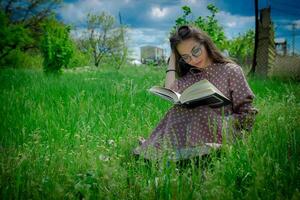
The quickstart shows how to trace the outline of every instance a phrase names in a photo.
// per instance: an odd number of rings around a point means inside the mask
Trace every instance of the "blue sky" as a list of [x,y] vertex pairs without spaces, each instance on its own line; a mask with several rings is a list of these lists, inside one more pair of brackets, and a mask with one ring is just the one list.
[[[219,8],[219,12],[216,17],[224,28],[227,37],[232,38],[250,29],[254,29],[255,24],[254,19],[254,0],[228,0],[224,1],[216,0],[129,0],[65,0],[58,11],[58,15],[60,19],[69,24],[73,24],[76,28],[73,32],[74,35],[79,35],[85,29],[86,13],[98,13],[105,11],[113,15],[119,23],[118,13],[120,12],[122,17],[122,22],[128,26],[129,46],[132,52],[132,57],[139,59],[139,47],[146,45],[154,45],[163,48],[167,53],[169,52],[168,33],[171,28],[175,23],[176,18],[182,14],[181,6],[186,5],[191,7],[193,13],[193,17],[204,16],[209,14],[206,7],[211,2]],[[288,39],[288,47],[292,47],[292,28],[291,23],[296,23],[295,37],[296,47],[296,51],[300,54],[300,2],[295,3],[300,0],[259,0],[259,9],[271,5],[272,18],[275,24],[275,36]]]

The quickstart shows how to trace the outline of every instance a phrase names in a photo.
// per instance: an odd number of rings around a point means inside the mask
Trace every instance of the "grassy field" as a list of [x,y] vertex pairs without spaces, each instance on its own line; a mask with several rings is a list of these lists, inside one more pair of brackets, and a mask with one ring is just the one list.
[[193,165],[179,169],[173,164],[148,165],[141,160],[135,160],[130,153],[136,145],[138,136],[148,137],[151,131],[172,105],[146,92],[150,86],[163,83],[164,70],[129,67],[117,71],[105,69],[84,72],[76,71],[68,71],[59,76],[45,75],[41,71],[27,70],[0,70],[0,199],[7,199],[204,199],[300,199],[300,84],[296,82],[273,80],[263,80],[252,78],[249,82],[256,96],[254,105],[260,110],[252,132],[232,146],[223,146],[220,157],[213,155],[210,162],[202,169]]

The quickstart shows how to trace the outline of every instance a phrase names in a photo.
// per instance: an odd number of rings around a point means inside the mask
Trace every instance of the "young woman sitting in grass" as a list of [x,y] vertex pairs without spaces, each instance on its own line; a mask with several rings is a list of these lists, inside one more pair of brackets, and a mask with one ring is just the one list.
[[251,130],[257,110],[252,106],[254,95],[249,86],[240,66],[239,66],[229,59],[224,57],[206,33],[192,26],[180,26],[170,38],[170,43],[172,51],[166,72],[166,79],[165,86],[180,93],[194,83],[203,79],[207,79],[212,83],[227,97],[232,101],[232,104],[217,108],[212,108],[208,106],[201,106],[190,108],[178,105],[173,106],[159,123],[147,140],[140,138],[140,145],[134,150],[134,154],[139,155],[146,159],[155,160],[166,156],[171,159],[177,160],[193,158],[197,156],[200,157],[209,153],[210,148],[214,147],[218,148],[224,142],[231,142],[236,138],[241,135],[241,130]]

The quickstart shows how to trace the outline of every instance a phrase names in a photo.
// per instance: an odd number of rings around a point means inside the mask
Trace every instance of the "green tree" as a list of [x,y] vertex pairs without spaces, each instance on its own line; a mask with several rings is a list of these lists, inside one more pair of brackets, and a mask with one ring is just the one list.
[[198,27],[209,35],[218,48],[222,50],[228,50],[230,57],[234,58],[241,64],[250,64],[252,59],[254,44],[254,30],[249,30],[245,33],[240,35],[232,40],[228,40],[225,35],[224,29],[223,28],[215,17],[218,12],[218,8],[212,4],[209,4],[207,7],[211,14],[210,16],[203,17],[201,16],[197,17],[195,21],[191,16],[193,15],[191,8],[187,6],[182,6],[183,15],[177,18],[175,22],[176,26],[173,27],[172,32],[179,26],[189,24]]
[[0,61],[4,59],[12,50],[18,49],[24,52],[28,50],[35,49],[39,48],[40,39],[42,35],[42,29],[41,25],[43,21],[53,14],[53,10],[61,3],[61,0],[51,0],[47,1],[41,0],[0,0],[0,22],[1,28],[0,32],[1,38],[1,47],[5,47],[0,50]]
[[54,19],[48,19],[43,25],[43,35],[41,43],[41,48],[44,59],[44,72],[59,72],[64,65],[66,68],[72,56],[73,50],[73,44],[69,37],[70,27],[64,25],[60,23]]
[[30,33],[28,29],[23,26],[25,25],[21,24],[15,24],[9,23],[9,21],[7,17],[3,11],[0,11],[0,28],[1,26],[0,33],[0,39],[1,37],[0,44],[1,48],[0,49],[0,60],[1,60],[7,56],[13,49],[23,49],[30,45],[33,41],[33,38],[30,37]]
[[176,27],[173,28],[175,28],[182,25],[190,24],[192,23],[191,19],[189,19],[190,14],[192,13],[191,8],[187,6],[183,6],[182,8],[183,12],[184,12],[182,16],[177,18],[175,21],[176,23]]
[[174,28],[178,27],[178,26],[190,24],[200,28],[202,30],[206,32],[211,38],[216,45],[222,50],[226,49],[227,44],[227,40],[224,31],[223,27],[219,24],[218,20],[215,17],[218,12],[218,11],[217,7],[212,4],[209,4],[207,7],[211,14],[212,15],[204,17],[200,16],[195,20],[192,20],[192,12],[191,8],[187,6],[183,6],[182,8],[183,12],[183,15],[176,19],[175,24],[176,22],[176,26]]
[[111,61],[117,66],[114,67],[118,68],[125,62],[127,55],[127,48],[124,39],[125,31],[126,31],[125,27],[119,28],[115,27],[115,18],[107,13],[103,12],[100,15],[88,14],[87,26],[88,30],[88,43],[84,43],[88,45],[87,49],[92,52],[95,66],[99,66],[101,61],[103,61],[105,57],[110,57]]
[[253,30],[248,30],[246,33],[242,34],[241,34],[237,37],[233,39],[228,42],[228,46],[227,48],[229,52],[229,55],[234,58],[241,64],[251,64],[253,54],[254,46],[254,34],[255,34]]

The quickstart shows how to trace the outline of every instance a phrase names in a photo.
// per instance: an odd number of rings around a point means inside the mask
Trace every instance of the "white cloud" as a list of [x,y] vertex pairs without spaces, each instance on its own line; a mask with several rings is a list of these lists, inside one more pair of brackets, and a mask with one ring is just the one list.
[[229,27],[236,27],[237,23],[235,22],[227,22],[226,26],[227,25]]
[[226,26],[224,27],[230,27],[243,26],[248,25],[252,23],[254,23],[254,16],[247,16],[233,15],[227,12],[221,11],[220,11],[216,16],[220,23],[224,25]]
[[286,26],[286,30],[287,29],[291,31],[293,30],[293,24],[296,25],[294,27],[296,30],[300,29],[300,19],[298,20],[294,20],[293,22],[289,22],[292,24]]
[[151,10],[151,16],[154,18],[161,18],[165,17],[168,13],[168,8],[152,7]]
[[251,28],[254,28],[255,22],[254,16],[247,16],[233,15],[228,12],[220,11],[216,16],[217,19],[224,28],[225,33],[228,38],[232,38],[237,36],[240,33],[242,33],[246,31]]
[[64,4],[64,5],[60,10],[59,12],[64,21],[64,22],[69,23],[77,24],[79,22],[83,22],[86,16],[86,15],[82,9],[76,9],[76,4],[72,3],[67,3],[69,4]]
[[193,4],[200,3],[196,1],[198,0],[183,0],[184,3],[188,3]]
[[[158,1],[153,4],[148,1],[143,2],[139,1],[125,0],[120,1],[116,0],[81,0],[71,3],[64,3],[59,12],[64,22],[79,25],[84,28],[72,31],[72,35],[75,37],[81,36],[85,30],[84,26],[81,26],[86,22],[86,17],[89,12],[98,13],[104,11],[108,12],[116,17],[118,21],[118,12],[121,11],[123,21],[127,21],[129,27],[135,27],[133,28],[129,28],[128,33],[129,40],[128,44],[134,58],[139,59],[140,55],[140,47],[146,45],[153,45],[165,49],[167,54],[170,51],[168,37],[168,32],[175,23],[176,19],[183,14],[181,7],[184,5],[188,5],[192,10],[191,20],[195,20],[199,16],[205,16],[210,15],[209,11],[206,8],[208,4],[209,0],[182,0],[177,3],[161,4]],[[232,38],[254,26],[254,17],[250,16],[245,16],[233,15],[227,12],[221,11],[215,16],[224,28],[225,33],[228,38]]]
[[[99,12],[105,11],[113,15],[117,15],[118,11],[118,5],[116,1],[112,1],[94,0],[82,0],[71,3],[64,3],[62,7],[60,8],[59,12],[65,22],[75,24],[85,23],[86,19],[88,13],[101,13]],[[124,1],[123,4],[126,4],[126,1]]]
[[276,20],[275,23],[275,31],[278,28],[287,29],[285,30],[292,31],[293,29],[293,24],[295,24],[295,28],[296,30],[300,29],[300,18],[299,20],[295,20],[279,19],[281,20]]

